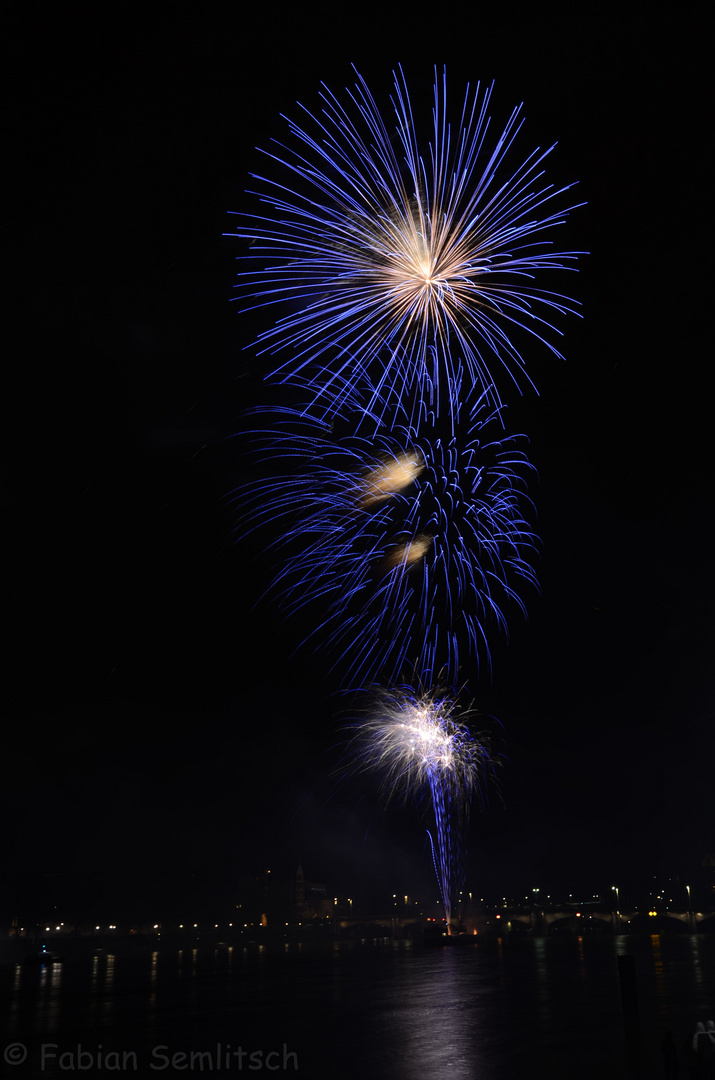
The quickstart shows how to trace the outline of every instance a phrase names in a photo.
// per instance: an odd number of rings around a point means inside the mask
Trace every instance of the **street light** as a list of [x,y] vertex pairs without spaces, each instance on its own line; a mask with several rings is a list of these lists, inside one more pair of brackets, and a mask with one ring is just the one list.
[[616,910],[613,919],[613,925],[614,931],[619,931],[622,927],[621,923],[619,889],[615,886],[610,887],[616,894]]

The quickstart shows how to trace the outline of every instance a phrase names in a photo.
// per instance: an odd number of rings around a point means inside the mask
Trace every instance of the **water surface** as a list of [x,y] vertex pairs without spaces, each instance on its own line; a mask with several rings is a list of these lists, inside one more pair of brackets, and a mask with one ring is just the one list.
[[644,1077],[663,1076],[661,1041],[671,1029],[681,1050],[681,1069],[685,1076],[684,1044],[699,1020],[715,1017],[715,937],[686,934],[648,937],[567,937],[504,939],[471,946],[427,948],[411,941],[337,942],[317,946],[205,946],[69,959],[53,966],[7,963],[0,966],[3,1013],[2,1048],[12,1047],[6,1074],[22,1079],[74,1075],[101,1077],[111,1072],[140,1076],[234,1075],[257,1072],[341,1080],[366,1077],[396,1080],[522,1080],[526,1076],[547,1076],[554,1080],[624,1080],[627,1074],[617,955],[632,954],[635,960]]

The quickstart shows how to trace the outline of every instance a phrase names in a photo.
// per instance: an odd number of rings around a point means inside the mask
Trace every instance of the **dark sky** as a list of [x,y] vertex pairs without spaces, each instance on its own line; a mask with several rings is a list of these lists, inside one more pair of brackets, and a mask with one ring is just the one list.
[[340,91],[355,64],[378,94],[389,89],[391,67],[402,62],[409,82],[429,83],[434,63],[447,65],[450,83],[495,79],[498,105],[525,102],[525,143],[560,142],[554,166],[558,180],[578,179],[587,204],[568,225],[573,246],[590,250],[574,288],[585,317],[565,322],[565,365],[540,351],[533,368],[541,395],[509,400],[511,425],[528,434],[540,481],[532,493],[540,515],[542,593],[524,626],[514,619],[510,646],[496,648],[493,680],[469,678],[475,703],[502,724],[503,798],[472,826],[472,884],[494,891],[540,886],[598,889],[653,873],[692,875],[704,854],[715,851],[712,688],[714,582],[710,397],[705,328],[705,31],[697,16],[651,5],[532,5],[501,4],[481,22],[468,5],[446,4],[437,23],[361,11],[348,28],[316,5],[262,5],[260,17],[236,5],[152,5],[139,20],[109,22],[100,8],[38,28],[20,24],[6,36],[11,149],[3,244],[8,266],[5,393],[6,647],[2,863],[10,882],[0,907],[81,897],[88,905],[177,893],[226,897],[239,873],[263,861],[303,861],[307,876],[349,886],[357,877],[385,883],[386,892],[432,886],[422,827],[412,810],[381,816],[372,790],[341,789],[332,776],[339,709],[321,657],[291,656],[298,634],[266,607],[252,611],[261,576],[235,538],[230,492],[247,474],[234,434],[253,391],[248,327],[230,302],[237,253],[225,211],[241,208],[255,147],[281,130],[278,114],[315,101],[320,80]]

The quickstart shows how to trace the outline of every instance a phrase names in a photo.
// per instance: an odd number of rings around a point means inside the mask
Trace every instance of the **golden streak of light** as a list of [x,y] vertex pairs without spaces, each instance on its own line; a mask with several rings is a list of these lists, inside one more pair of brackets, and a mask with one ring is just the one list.
[[413,541],[397,545],[386,558],[385,565],[390,569],[402,566],[409,566],[419,561],[428,551],[433,538],[426,534],[420,534]]
[[423,469],[424,466],[415,453],[407,453],[398,456],[369,473],[363,482],[363,489],[360,501],[363,507],[368,507],[384,500],[411,484]]

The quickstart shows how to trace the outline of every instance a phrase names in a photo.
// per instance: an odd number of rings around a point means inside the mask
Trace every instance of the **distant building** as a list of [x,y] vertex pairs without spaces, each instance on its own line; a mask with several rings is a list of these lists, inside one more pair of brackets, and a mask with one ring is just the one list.
[[327,886],[323,883],[305,882],[305,894],[304,917],[308,919],[327,915],[331,914],[333,905],[327,893]]
[[331,909],[325,884],[306,881],[302,866],[298,864],[296,868],[276,867],[253,873],[244,874],[238,879],[236,891],[236,904],[237,914],[242,922],[249,925],[261,924],[265,926],[308,919],[329,914]]

